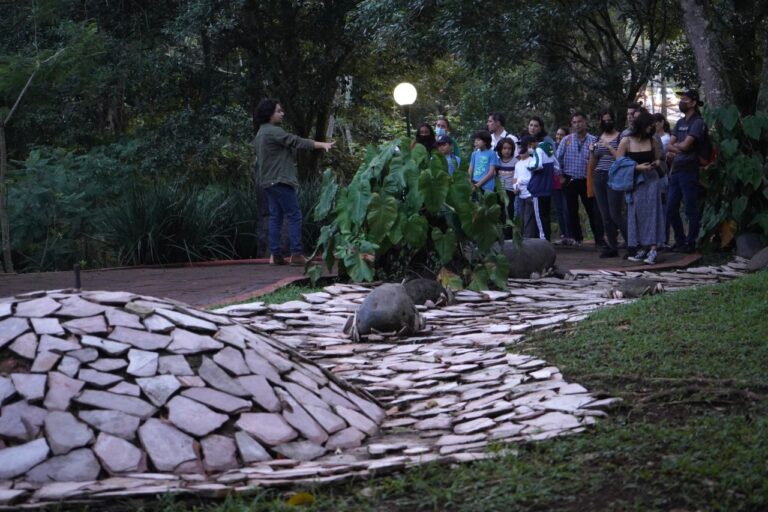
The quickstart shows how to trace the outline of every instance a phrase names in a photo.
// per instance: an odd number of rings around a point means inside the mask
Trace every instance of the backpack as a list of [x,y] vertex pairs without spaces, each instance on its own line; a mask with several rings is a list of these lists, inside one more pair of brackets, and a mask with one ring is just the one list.
[[706,168],[710,165],[717,159],[718,153],[717,148],[714,147],[709,136],[707,125],[704,126],[703,136],[698,140],[696,149],[700,167]]
[[613,162],[608,172],[608,187],[615,191],[625,192],[629,192],[633,190],[635,185],[635,170],[636,162],[630,158],[626,157],[620,157]]
[[555,151],[553,144],[547,141],[544,141],[538,144],[538,148],[542,149],[547,156],[551,157],[554,155]]

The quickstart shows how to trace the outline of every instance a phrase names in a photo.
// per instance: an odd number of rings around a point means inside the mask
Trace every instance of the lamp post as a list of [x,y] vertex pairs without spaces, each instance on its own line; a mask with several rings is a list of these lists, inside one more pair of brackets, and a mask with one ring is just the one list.
[[410,107],[415,101],[417,97],[417,90],[413,85],[407,82],[404,82],[397,85],[393,91],[393,95],[396,103],[400,106],[405,107],[406,115],[407,138],[411,138],[410,127]]

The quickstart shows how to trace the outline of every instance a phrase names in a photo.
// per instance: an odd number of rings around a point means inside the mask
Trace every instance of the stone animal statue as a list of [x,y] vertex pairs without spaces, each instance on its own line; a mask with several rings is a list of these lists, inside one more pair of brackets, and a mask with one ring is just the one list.
[[355,313],[347,322],[344,328],[344,333],[349,335],[353,341],[358,342],[361,336],[373,333],[395,332],[399,335],[406,335],[415,333],[425,327],[425,321],[418,312],[413,301],[403,285],[387,283],[378,287],[369,294]]
[[616,299],[629,298],[637,298],[647,295],[651,295],[664,292],[662,283],[652,280],[641,278],[631,278],[623,281],[615,288],[608,291],[608,297]]
[[433,279],[418,278],[402,283],[406,291],[415,304],[434,306],[447,305],[454,302],[454,297],[452,292],[444,287],[437,281]]
[[534,275],[537,277],[548,275],[555,266],[556,254],[554,246],[546,240],[536,239],[531,238],[522,240],[522,244],[519,248],[514,241],[510,240],[505,241],[503,248],[503,252],[509,261],[510,265],[509,278],[528,279]]

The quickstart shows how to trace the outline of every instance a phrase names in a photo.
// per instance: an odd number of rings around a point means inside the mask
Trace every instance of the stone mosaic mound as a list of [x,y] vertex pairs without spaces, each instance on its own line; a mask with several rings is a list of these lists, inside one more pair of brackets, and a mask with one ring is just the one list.
[[[182,493],[213,497],[252,492],[255,487],[289,487],[337,482],[353,478],[362,479],[428,463],[461,463],[499,456],[507,450],[497,448],[502,444],[536,441],[558,436],[577,434],[593,424],[617,398],[592,394],[578,383],[568,382],[557,368],[534,356],[514,353],[525,333],[556,329],[581,320],[596,309],[628,302],[610,297],[610,291],[629,279],[651,279],[662,283],[667,292],[730,280],[744,274],[747,261],[739,258],[726,265],[664,272],[573,271],[573,279],[510,279],[508,292],[459,292],[453,306],[420,310],[427,320],[427,329],[413,336],[394,338],[383,335],[368,335],[362,343],[353,343],[342,332],[342,327],[370,291],[370,286],[332,285],[323,291],[305,295],[303,300],[278,305],[250,304],[230,306],[201,319],[235,326],[249,324],[254,330],[250,332],[274,346],[275,340],[300,352],[344,381],[361,387],[387,409],[379,431],[359,442],[352,436],[343,451],[330,451],[312,460],[283,457],[253,462],[217,473],[137,472],[90,481],[37,483],[18,477],[12,480],[0,479],[0,507],[24,503],[23,507],[39,507],[65,500],[98,501]],[[329,387],[355,401],[361,397],[329,379]],[[11,308],[0,299],[0,322],[9,319]],[[188,307],[166,302],[164,307],[187,315]],[[286,349],[288,359],[303,362]],[[0,372],[5,375],[14,371],[4,367]],[[0,392],[3,402],[14,402]],[[11,354],[7,346],[1,355]]]
[[243,325],[228,316],[202,312],[181,303],[122,292],[77,292],[67,290],[28,294],[0,301],[0,482],[15,479],[31,482],[89,481],[128,473],[157,472],[184,474],[216,473],[274,459],[313,460],[329,452],[360,446],[367,437],[376,433],[385,413],[370,395],[345,383],[259,329]]

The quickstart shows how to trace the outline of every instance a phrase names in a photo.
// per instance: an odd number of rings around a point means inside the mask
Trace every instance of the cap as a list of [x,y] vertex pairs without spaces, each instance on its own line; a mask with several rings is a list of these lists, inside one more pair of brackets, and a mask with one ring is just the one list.
[[694,89],[685,89],[677,92],[678,96],[684,96],[690,99],[698,105],[702,107],[703,103],[700,99],[698,91]]
[[445,135],[441,135],[436,138],[436,144],[440,145],[441,144],[449,144],[451,143],[451,139],[449,136]]
[[519,139],[518,145],[523,147],[527,147],[532,143],[533,143],[537,142],[537,139],[530,135],[526,135]]

